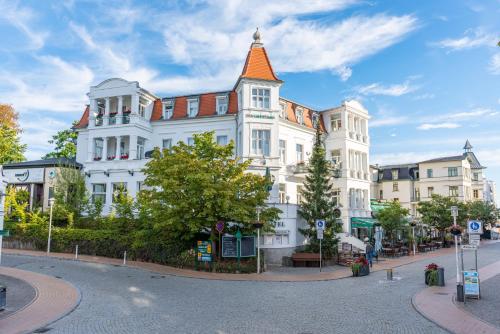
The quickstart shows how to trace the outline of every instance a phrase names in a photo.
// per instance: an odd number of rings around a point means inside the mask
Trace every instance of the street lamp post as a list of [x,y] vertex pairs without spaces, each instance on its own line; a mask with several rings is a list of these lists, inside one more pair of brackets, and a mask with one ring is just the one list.
[[[2,167],[0,165],[0,231],[3,231],[4,221],[4,203],[6,194],[5,191],[5,187],[3,179]],[[0,233],[0,265],[1,263],[2,248],[3,238],[3,233],[4,232]]]
[[259,207],[258,206],[256,210],[257,214],[257,222],[253,224],[257,229],[257,272],[259,275],[261,271],[260,268],[260,229],[261,229],[263,225],[260,220],[260,216],[261,208]]
[[49,229],[47,247],[47,255],[51,254],[50,253],[51,239],[52,223],[53,211],[53,207],[55,202],[55,198],[51,198],[48,200],[50,208],[49,225]]
[[416,247],[415,232],[415,228],[416,224],[413,220],[410,225],[412,226],[412,230],[413,244],[413,254],[415,257],[416,253]]
[[[456,278],[457,292],[457,296],[461,296],[461,288],[462,290],[461,282],[461,278],[459,265],[458,244],[458,235],[455,234],[454,237],[455,246],[456,264]],[[457,228],[457,224],[458,208],[457,206],[452,206],[451,208],[451,212],[453,219],[453,226]]]

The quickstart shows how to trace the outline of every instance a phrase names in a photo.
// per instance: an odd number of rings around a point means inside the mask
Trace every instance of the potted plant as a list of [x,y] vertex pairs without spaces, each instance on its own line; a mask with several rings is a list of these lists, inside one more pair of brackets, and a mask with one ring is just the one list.
[[356,259],[355,259],[351,265],[351,269],[354,277],[363,276],[369,275],[370,270],[369,268],[369,264],[365,257],[363,256],[362,256]]
[[425,267],[425,284],[430,286],[437,285],[438,281],[438,270],[439,266],[435,263],[431,263]]

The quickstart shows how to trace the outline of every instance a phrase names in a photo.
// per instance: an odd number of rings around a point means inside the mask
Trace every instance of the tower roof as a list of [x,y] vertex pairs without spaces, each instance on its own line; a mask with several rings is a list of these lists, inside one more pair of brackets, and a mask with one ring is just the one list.
[[271,64],[268,57],[265,49],[261,41],[261,35],[257,27],[257,29],[253,36],[254,40],[248,52],[244,67],[240,77],[241,78],[257,79],[273,81],[280,81],[274,72]]
[[468,139],[467,139],[465,144],[463,148],[465,150],[471,150],[473,147],[470,143]]

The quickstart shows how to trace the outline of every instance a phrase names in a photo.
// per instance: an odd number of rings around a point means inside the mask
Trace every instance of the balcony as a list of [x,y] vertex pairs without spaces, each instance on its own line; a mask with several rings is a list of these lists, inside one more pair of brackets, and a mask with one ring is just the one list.
[[111,125],[115,125],[117,123],[117,119],[116,114],[111,114],[109,118],[109,123],[107,124]]
[[128,115],[123,115],[122,118],[122,124],[129,124],[130,122],[130,115],[126,114]]
[[296,164],[298,165],[293,166],[293,173],[296,174],[307,174],[308,170],[308,166],[303,162],[301,163]]
[[103,124],[103,120],[102,116],[98,116],[97,118],[96,116],[95,122],[95,126],[102,126]]

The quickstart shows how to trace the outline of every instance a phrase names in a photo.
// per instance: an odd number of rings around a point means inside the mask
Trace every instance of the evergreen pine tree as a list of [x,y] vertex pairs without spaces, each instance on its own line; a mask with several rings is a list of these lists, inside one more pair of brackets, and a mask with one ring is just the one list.
[[303,235],[309,239],[310,243],[308,247],[310,251],[319,252],[319,242],[315,225],[316,219],[321,219],[326,221],[326,227],[324,231],[324,238],[322,242],[322,249],[325,257],[329,257],[336,253],[338,241],[335,234],[341,230],[341,226],[336,223],[336,208],[333,199],[333,187],[332,183],[333,171],[331,163],[326,158],[321,132],[318,121],[314,147],[311,158],[309,161],[308,172],[305,178],[304,186],[301,193],[302,201],[299,205],[299,214],[307,223],[307,227],[299,230]]

